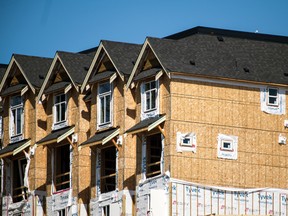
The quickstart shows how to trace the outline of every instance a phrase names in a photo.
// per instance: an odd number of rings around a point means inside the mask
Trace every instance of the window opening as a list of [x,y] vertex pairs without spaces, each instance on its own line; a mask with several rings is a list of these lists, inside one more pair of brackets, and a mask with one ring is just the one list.
[[145,110],[143,111],[147,112],[156,109],[156,98],[157,94],[156,81],[152,81],[144,84],[144,88],[145,102]]
[[221,150],[226,151],[233,151],[233,141],[232,140],[230,141],[226,140],[222,140],[221,143]]
[[66,145],[60,146],[55,148],[55,176],[55,183],[56,191],[65,189],[70,187],[70,145],[68,144]]
[[106,216],[110,216],[110,205],[107,205],[102,207],[103,211],[102,212],[103,214],[101,215]]
[[111,122],[111,84],[108,82],[100,84],[99,85],[98,91],[99,93],[99,125],[103,125],[107,124]]
[[116,188],[116,149],[113,145],[113,147],[110,147],[102,149],[101,152],[102,153],[101,158],[102,162],[101,163],[101,192],[103,193],[115,190]]
[[65,216],[66,214],[66,210],[64,209],[59,210],[57,212],[57,216]]
[[27,199],[26,192],[26,188],[24,185],[24,176],[25,170],[27,163],[26,159],[22,158],[23,159],[14,160],[13,163],[13,202],[18,202],[24,200],[22,199]]
[[161,134],[156,134],[154,135],[148,136],[146,140],[146,149],[147,167],[147,171],[146,176],[148,177],[152,177],[161,174],[161,166],[160,168],[161,162],[161,157],[162,147],[161,138]]
[[278,106],[278,89],[276,88],[268,88],[268,105],[277,106]]
[[66,109],[67,111],[66,95],[64,94],[59,94],[61,95],[56,95],[54,99],[54,129],[56,129],[60,128],[64,126],[66,126]]
[[11,135],[10,133],[11,139],[11,141],[14,142],[18,141],[22,138],[23,122],[23,104],[22,97],[19,95],[11,97],[10,106],[11,113],[10,117],[11,117],[10,123],[10,127]]

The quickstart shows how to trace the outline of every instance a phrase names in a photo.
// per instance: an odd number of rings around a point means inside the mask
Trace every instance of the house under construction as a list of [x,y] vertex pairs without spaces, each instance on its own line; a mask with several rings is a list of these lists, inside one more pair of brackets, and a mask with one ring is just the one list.
[[47,58],[13,54],[8,65],[0,65],[1,127],[1,205],[2,215],[53,215],[57,216],[80,215],[112,216],[117,215],[135,216],[158,215],[180,216],[213,215],[288,215],[288,152],[286,142],[288,135],[288,116],[286,112],[286,97],[288,89],[288,37],[202,27],[196,27],[162,38],[147,37],[142,44],[134,44],[103,40],[94,48],[76,53],[57,51],[54,58]]

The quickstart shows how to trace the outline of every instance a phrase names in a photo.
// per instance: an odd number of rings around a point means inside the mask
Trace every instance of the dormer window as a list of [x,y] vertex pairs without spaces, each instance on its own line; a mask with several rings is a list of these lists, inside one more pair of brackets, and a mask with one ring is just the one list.
[[268,99],[267,100],[268,105],[273,106],[278,106],[279,102],[278,101],[278,89],[276,88],[268,88],[267,91],[268,94],[267,95]]
[[15,95],[17,96],[12,96],[10,100],[10,126],[9,124],[10,130],[10,136],[11,142],[15,142],[19,141],[23,139],[23,125],[24,120],[23,107],[23,101],[21,96],[19,95]]
[[153,80],[142,84],[141,89],[142,94],[141,92],[142,115],[142,119],[144,119],[155,116],[155,115],[159,114],[158,108],[159,110],[158,103],[158,89],[159,87],[158,80],[156,81]]
[[111,125],[111,121],[112,109],[111,110],[112,104],[112,90],[111,92],[112,87],[110,83],[111,82],[107,82],[99,84],[98,89],[98,127],[106,127],[110,125]]
[[54,108],[53,113],[54,119],[53,130],[56,130],[61,128],[67,126],[67,108],[66,95],[64,94],[57,94],[59,95],[55,95],[54,100]]

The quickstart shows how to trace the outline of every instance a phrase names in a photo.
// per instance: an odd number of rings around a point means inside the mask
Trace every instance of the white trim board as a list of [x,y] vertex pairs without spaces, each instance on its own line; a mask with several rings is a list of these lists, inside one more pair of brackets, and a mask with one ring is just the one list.
[[210,83],[220,84],[227,85],[244,87],[255,88],[265,88],[268,86],[281,86],[283,89],[288,90],[288,86],[286,87],[283,85],[278,84],[278,85],[275,83],[258,84],[254,83],[242,82],[238,81],[224,80],[200,77],[179,75],[174,75],[176,74],[171,73],[171,78],[174,79],[179,79],[191,81],[209,82]]

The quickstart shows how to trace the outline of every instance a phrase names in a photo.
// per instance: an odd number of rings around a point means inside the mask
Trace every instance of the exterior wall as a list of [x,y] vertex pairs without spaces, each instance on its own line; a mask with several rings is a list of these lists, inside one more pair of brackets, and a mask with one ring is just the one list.
[[[135,115],[129,116],[125,113],[130,111],[126,104],[133,103],[133,99],[130,90],[126,90],[126,87],[120,77],[118,77],[113,83],[113,127],[120,127],[120,135],[123,139],[123,144],[118,146],[120,150],[118,156],[118,183],[117,188],[121,190],[125,189],[134,190],[135,186],[135,157],[136,147],[133,141],[134,138],[128,136],[124,138],[123,134],[129,127],[134,125],[134,121]],[[90,136],[96,133],[97,129],[97,94],[98,84],[93,84],[91,92],[91,111],[90,132]],[[96,192],[96,181],[95,183],[96,175],[96,146],[93,146],[91,152],[91,183],[92,181],[91,190],[91,198],[95,198]],[[105,144],[106,146],[113,145],[111,140],[109,143]],[[102,146],[98,146],[98,147],[102,148]],[[135,112],[134,110],[131,112]]]
[[[75,129],[74,133],[78,139],[76,143],[73,143],[74,147],[73,148],[72,171],[72,201],[73,207],[68,209],[68,212],[73,212],[77,211],[86,214],[88,211],[89,196],[90,174],[91,171],[90,166],[90,149],[85,149],[85,148],[80,151],[78,151],[77,145],[87,140],[87,134],[89,130],[89,114],[87,105],[83,100],[84,95],[79,94],[73,87],[67,94],[67,118],[69,126],[75,125]],[[69,144],[68,140],[65,140],[60,143],[56,144],[48,144],[47,147],[38,147],[37,149],[42,148],[46,150],[47,159],[44,163],[47,168],[47,179],[46,186],[47,197],[50,197],[47,202],[47,214],[51,213],[52,204],[54,205],[51,199],[52,173],[51,158],[52,156],[51,151],[54,146],[65,144]],[[45,132],[47,134],[41,136],[41,139],[52,132],[53,118],[53,112],[54,94],[51,94],[46,102],[43,106],[42,112],[38,115],[46,113],[47,128]]]
[[[176,80],[171,81],[171,130],[169,144],[169,149],[171,157],[171,176],[179,179],[206,184],[220,185],[249,188],[250,187],[268,187],[287,188],[288,185],[286,180],[287,170],[287,156],[286,145],[278,145],[278,137],[280,133],[286,137],[287,133],[284,127],[284,120],[287,119],[287,115],[275,115],[267,114],[261,111],[260,100],[260,90],[258,86],[244,87],[192,81]],[[238,156],[237,160],[230,160],[217,158],[217,137],[219,133],[224,134],[238,136]],[[188,152],[176,153],[176,134],[178,131],[183,132],[192,132],[196,133],[197,139],[197,153]]]
[[[29,180],[29,189],[34,195],[29,198],[27,205],[23,207],[23,201],[19,202],[11,203],[8,199],[5,195],[8,195],[12,182],[10,178],[12,172],[10,171],[13,158],[14,159],[25,158],[23,152],[18,153],[17,155],[6,158],[4,158],[4,196],[3,213],[7,214],[13,212],[15,213],[20,212],[25,212],[25,214],[31,215],[33,214],[42,215],[43,211],[43,193],[40,192],[45,190],[46,176],[46,160],[42,160],[46,158],[46,151],[42,149],[37,149],[34,155],[30,154],[30,164],[28,176]],[[33,92],[29,89],[23,96],[24,106],[24,126],[23,131],[24,139],[31,139],[31,147],[33,147],[39,134],[41,134],[41,131],[36,129],[36,111],[39,106],[36,102],[35,96]],[[6,147],[10,142],[9,128],[10,114],[10,97],[14,95],[6,96],[3,106],[3,147]],[[25,149],[26,152],[29,153],[29,149]],[[31,206],[35,206],[34,210]],[[38,161],[37,158],[42,158]],[[10,166],[7,164],[10,163]]]

